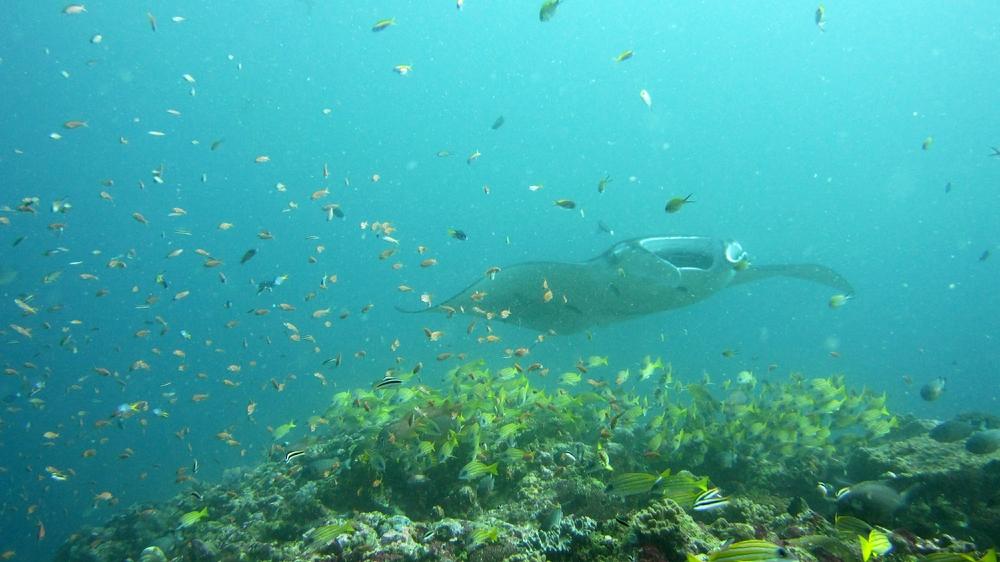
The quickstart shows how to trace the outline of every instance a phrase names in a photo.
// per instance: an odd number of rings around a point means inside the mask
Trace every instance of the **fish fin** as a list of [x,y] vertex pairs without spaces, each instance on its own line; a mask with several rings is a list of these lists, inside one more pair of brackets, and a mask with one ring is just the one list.
[[858,537],[860,542],[864,562],[868,562],[872,554],[872,546],[870,542],[864,537],[859,535]]
[[777,276],[792,277],[829,286],[846,294],[856,292],[851,284],[843,277],[832,269],[821,265],[811,264],[790,264],[786,265],[757,265],[738,272],[729,284],[730,287],[737,285]]

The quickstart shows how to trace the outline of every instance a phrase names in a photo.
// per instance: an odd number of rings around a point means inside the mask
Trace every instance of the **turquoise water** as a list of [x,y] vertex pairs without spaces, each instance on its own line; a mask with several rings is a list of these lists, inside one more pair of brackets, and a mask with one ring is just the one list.
[[[227,467],[256,465],[268,455],[272,428],[297,419],[296,438],[305,434],[305,417],[323,413],[334,391],[370,386],[389,369],[423,363],[422,381],[433,385],[453,363],[434,360],[445,352],[499,360],[505,349],[531,345],[536,333],[490,322],[501,343],[479,344],[486,322],[467,335],[468,316],[402,316],[394,308],[420,309],[422,292],[441,302],[479,278],[486,268],[536,260],[582,261],[629,237],[656,234],[699,234],[738,239],[757,263],[823,263],[851,280],[858,297],[831,311],[828,288],[782,278],[734,288],[696,306],[542,342],[528,356],[560,374],[591,354],[611,357],[605,381],[649,355],[670,361],[681,380],[720,379],[750,368],[763,377],[846,374],[850,382],[888,391],[890,410],[942,419],[962,410],[995,410],[998,321],[997,272],[998,232],[1000,158],[988,156],[997,145],[997,28],[985,3],[825,5],[825,33],[814,24],[815,5],[763,5],[564,2],[551,22],[539,22],[537,3],[468,1],[460,12],[451,2],[354,4],[279,0],[247,3],[155,2],[139,5],[88,1],[85,14],[61,15],[61,5],[17,5],[0,22],[0,203],[15,209],[24,197],[39,197],[38,213],[2,212],[0,268],[18,273],[2,290],[4,337],[0,394],[8,396],[42,380],[41,405],[16,396],[0,414],[1,551],[17,550],[17,559],[44,559],[71,533],[133,503],[162,500],[186,489],[176,472],[199,462],[198,479],[216,481]],[[384,261],[378,255],[393,246],[359,224],[391,221],[399,250]],[[938,375],[949,378],[943,399],[925,404],[915,390]],[[143,412],[118,422],[109,418],[119,405],[144,401],[170,417]],[[667,216],[665,201],[691,193],[696,203]],[[23,318],[13,299],[29,296],[38,314]],[[258,296],[256,284],[285,274],[288,281]],[[73,207],[67,214],[50,213],[50,203],[66,196]],[[340,204],[345,216],[327,222],[326,203]],[[291,341],[287,321],[316,341]],[[63,482],[49,478],[48,467],[76,473]],[[225,264],[205,269],[199,247]],[[373,34],[372,24],[389,17],[398,24]],[[120,502],[113,506],[92,499],[106,490]],[[430,343],[421,330],[426,326],[447,334]],[[117,372],[121,383],[93,372],[94,366]],[[573,199],[574,211],[552,206],[553,199]],[[243,266],[238,259],[252,247],[260,252]],[[468,233],[466,242],[448,236],[449,227]],[[600,195],[596,184],[609,174],[613,180]],[[69,120],[87,121],[87,128],[66,129]],[[636,55],[620,63],[613,59],[630,48]],[[652,98],[651,110],[638,96],[644,88]],[[321,364],[342,353],[340,368]],[[30,340],[8,325],[31,328]],[[118,255],[127,268],[106,267]],[[128,371],[141,358],[151,368]],[[235,447],[215,437],[231,432]],[[322,275],[338,279],[319,289]],[[406,77],[392,70],[412,64]],[[37,541],[39,520],[48,534]]]

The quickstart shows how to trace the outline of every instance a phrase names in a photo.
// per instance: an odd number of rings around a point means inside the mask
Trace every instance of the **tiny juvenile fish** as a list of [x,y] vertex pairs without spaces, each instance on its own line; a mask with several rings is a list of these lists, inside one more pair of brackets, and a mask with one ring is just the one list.
[[683,198],[679,197],[676,197],[669,200],[666,205],[665,210],[668,214],[673,214],[679,212],[686,204],[695,202],[690,200],[692,193],[688,196]]
[[545,0],[540,9],[539,15],[540,21],[545,22],[551,20],[556,14],[558,7],[562,0]]
[[830,298],[829,305],[830,308],[838,308],[844,305],[849,300],[855,298],[849,293],[845,295],[835,295]]
[[386,20],[382,20],[373,25],[372,32],[378,32],[382,31],[388,27],[396,24],[393,18]]

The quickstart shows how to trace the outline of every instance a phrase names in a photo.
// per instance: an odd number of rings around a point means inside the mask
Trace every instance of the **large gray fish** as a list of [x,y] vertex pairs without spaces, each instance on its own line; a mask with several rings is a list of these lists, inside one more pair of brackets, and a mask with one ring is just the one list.
[[752,265],[741,245],[737,241],[697,236],[658,236],[630,239],[616,244],[600,255],[583,263],[551,262],[531,262],[505,267],[477,281],[461,292],[438,306],[413,312],[440,312],[474,314],[474,308],[494,313],[493,319],[542,332],[551,331],[561,335],[577,333],[595,325],[602,326],[697,303],[726,288],[777,276],[792,277],[826,285],[847,295],[855,292],[848,281],[827,266],[807,264]]
[[898,511],[907,505],[910,494],[915,490],[915,486],[901,493],[882,481],[867,481],[850,486],[847,492],[840,495],[838,499],[838,512],[844,514],[852,514],[869,523],[886,526],[891,526]]
[[972,435],[965,443],[966,450],[973,454],[980,455],[993,453],[1000,449],[1000,429],[989,429],[991,430],[979,431]]

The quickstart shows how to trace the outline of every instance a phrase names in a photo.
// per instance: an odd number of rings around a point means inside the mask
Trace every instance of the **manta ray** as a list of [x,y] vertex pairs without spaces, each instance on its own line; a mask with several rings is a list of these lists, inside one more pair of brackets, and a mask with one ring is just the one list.
[[694,304],[726,288],[777,276],[792,277],[829,286],[846,295],[855,292],[850,283],[835,271],[825,266],[812,264],[751,265],[748,255],[737,241],[700,236],[655,236],[635,238],[617,243],[600,255],[581,263],[547,261],[522,263],[490,271],[486,276],[439,305],[418,311],[396,310],[413,313],[440,312],[449,314],[488,315],[494,320],[552,334],[565,335],[577,333],[593,326],[603,326]]

